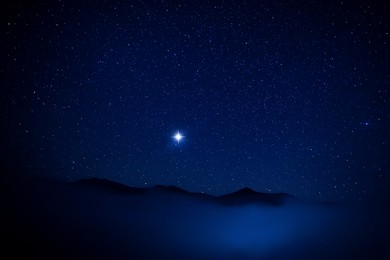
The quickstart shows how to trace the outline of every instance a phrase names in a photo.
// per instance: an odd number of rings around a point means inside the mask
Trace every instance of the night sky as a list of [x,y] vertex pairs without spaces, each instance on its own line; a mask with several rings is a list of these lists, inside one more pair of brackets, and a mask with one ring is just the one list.
[[[263,192],[286,192],[303,199],[347,201],[386,199],[390,197],[389,157],[390,117],[390,4],[376,1],[216,1],[98,1],[38,1],[31,3],[12,1],[1,4],[1,129],[2,172],[70,181],[92,177],[104,178],[137,187],[149,187],[157,184],[174,185],[190,191],[220,195],[246,187]],[[179,132],[183,136],[179,142],[173,137]]]

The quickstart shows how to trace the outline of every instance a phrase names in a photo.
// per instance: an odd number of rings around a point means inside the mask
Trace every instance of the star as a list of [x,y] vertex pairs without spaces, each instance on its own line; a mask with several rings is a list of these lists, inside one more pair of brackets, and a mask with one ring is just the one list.
[[177,142],[180,143],[180,142],[184,137],[179,131],[173,136],[174,140],[175,138]]

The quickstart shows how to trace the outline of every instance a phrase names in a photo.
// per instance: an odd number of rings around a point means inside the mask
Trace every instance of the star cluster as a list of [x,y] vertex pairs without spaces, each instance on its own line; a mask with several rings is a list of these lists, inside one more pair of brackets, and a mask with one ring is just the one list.
[[[43,1],[35,3],[10,2],[1,4],[6,13],[1,18],[2,51],[2,151],[6,170],[71,181],[94,176],[109,179],[133,186],[149,186],[157,184],[176,185],[191,191],[223,194],[246,186],[263,192],[287,192],[305,199],[364,200],[389,196],[389,128],[390,40],[389,5],[378,1],[365,2],[291,1],[228,1],[218,4],[206,1],[179,2],[173,1],[100,1]],[[181,128],[186,139],[177,138],[178,147],[171,138]]]

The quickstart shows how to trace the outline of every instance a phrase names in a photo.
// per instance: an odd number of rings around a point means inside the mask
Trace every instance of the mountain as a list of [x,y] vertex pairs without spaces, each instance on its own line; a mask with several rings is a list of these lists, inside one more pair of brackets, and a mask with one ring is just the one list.
[[293,196],[285,193],[274,193],[276,194],[257,192],[247,187],[232,193],[224,195],[220,197],[222,203],[226,203],[228,205],[239,205],[252,203],[256,203],[276,206],[284,204],[288,200],[292,201],[297,199]]
[[104,179],[94,178],[84,179],[73,182],[72,185],[86,187],[115,194],[126,195],[137,195],[155,193],[185,196],[193,198],[205,200],[232,206],[250,204],[269,205],[276,206],[284,204],[287,201],[299,201],[294,196],[284,193],[267,193],[257,192],[247,187],[232,193],[217,197],[202,193],[189,192],[181,188],[172,185],[168,186],[160,185],[156,185],[152,187],[144,188],[136,188],[124,185],[119,183]]

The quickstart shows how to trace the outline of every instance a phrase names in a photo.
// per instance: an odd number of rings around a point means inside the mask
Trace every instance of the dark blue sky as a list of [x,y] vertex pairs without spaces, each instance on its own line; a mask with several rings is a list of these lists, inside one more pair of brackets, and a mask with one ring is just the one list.
[[[90,177],[101,177],[133,186],[149,186],[157,184],[175,185],[191,191],[222,194],[246,187],[265,192],[285,192],[307,199],[342,200],[368,200],[389,197],[389,130],[390,41],[389,4],[373,1],[267,1],[262,4],[258,1],[190,1],[186,2],[168,1],[47,1],[31,3],[13,2],[2,4],[1,32],[2,46],[1,76],[2,80],[2,154],[5,172],[49,177],[69,181]],[[178,145],[172,137],[179,130],[185,137]]]

